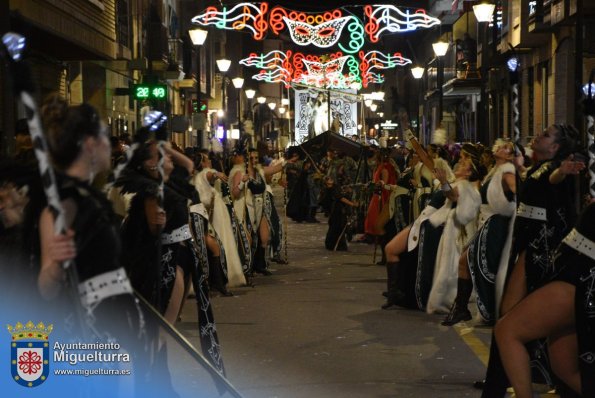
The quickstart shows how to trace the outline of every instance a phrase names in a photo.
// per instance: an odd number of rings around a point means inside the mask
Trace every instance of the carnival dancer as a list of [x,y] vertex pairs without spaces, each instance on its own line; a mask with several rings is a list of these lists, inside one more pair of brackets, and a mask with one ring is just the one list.
[[[399,232],[406,228],[413,222],[412,215],[412,197],[414,189],[412,182],[413,168],[419,162],[419,158],[416,153],[412,153],[406,161],[408,166],[398,178],[396,185],[385,185],[381,188],[391,193],[385,211],[380,214],[376,223],[377,230],[382,233],[383,260],[379,265],[386,265],[386,260],[385,247]],[[387,295],[388,291],[382,294]]]
[[265,208],[273,205],[265,194],[266,186],[266,177],[281,171],[285,167],[283,163],[272,166],[264,167],[260,165],[258,152],[250,149],[247,167],[240,163],[236,164],[230,173],[231,189],[236,213],[244,214],[244,222],[250,224],[252,235],[253,263],[253,271],[265,275],[271,275],[266,260],[266,253],[269,243],[271,227],[270,210]]
[[[266,182],[267,182],[265,195],[270,206],[264,206],[264,211],[271,212],[266,217],[271,220],[270,253],[270,260],[279,264],[288,264],[288,261],[282,257],[282,253],[284,246],[286,240],[284,236],[285,232],[282,221],[277,211],[274,201],[274,195],[272,187],[280,183],[283,172],[278,172],[268,177]],[[276,158],[271,162],[270,166],[274,166],[278,164],[282,164],[286,160],[283,158]]]
[[[531,145],[535,162],[532,168],[527,171],[527,175],[519,190],[518,200],[519,204],[514,224],[512,248],[507,273],[500,272],[498,277],[507,278],[499,314],[504,315],[528,293],[542,286],[551,275],[552,269],[553,251],[574,224],[576,219],[576,211],[574,201],[574,181],[567,175],[577,175],[585,166],[582,162],[575,162],[572,157],[578,138],[578,132],[573,126],[562,124],[554,124],[535,137]],[[482,398],[503,397],[509,384],[501,363],[496,342],[493,337],[483,394]],[[553,384],[548,371],[547,356],[543,343],[536,342],[537,346],[533,351],[540,359],[535,361],[535,368],[546,383]]]
[[[444,226],[443,224],[429,222],[430,217],[444,205],[446,198],[442,190],[436,189],[431,193],[429,202],[412,224],[399,232],[385,247],[387,258],[387,301],[381,308],[388,309],[395,305],[425,310],[434,279],[434,273],[438,249]],[[444,175],[448,182],[454,181],[448,177],[452,171],[445,162],[437,161],[438,169],[444,171]],[[414,176],[423,171],[420,161],[413,169]],[[416,198],[419,198],[420,191],[418,187],[413,197],[413,207],[415,208]],[[419,183],[414,177],[413,184]]]
[[595,397],[595,363],[592,359],[595,347],[595,204],[592,202],[583,212],[576,226],[564,239],[553,256],[552,280],[530,294],[509,311],[496,325],[495,333],[504,366],[515,392],[517,398],[528,398],[533,397],[528,353],[525,344],[531,341],[547,337],[552,369],[557,376],[576,393],[583,397]]
[[[238,252],[238,248],[232,226],[231,218],[220,191],[221,183],[227,183],[227,177],[224,173],[219,172],[212,168],[211,161],[208,154],[200,153],[201,160],[199,173],[195,174],[192,181],[199,193],[201,201],[206,208],[209,215],[209,234],[218,240],[222,244],[227,272],[226,278],[228,287],[246,286],[246,283],[242,269],[242,264]],[[228,296],[232,294],[224,286],[224,276],[221,272],[214,282],[214,287],[218,289],[223,295]]]
[[[76,106],[69,106],[65,100],[54,94],[46,99],[42,108],[42,119],[48,139],[52,162],[61,171],[58,175],[59,194],[65,211],[67,230],[65,234],[56,235],[54,231],[54,214],[49,207],[43,210],[39,222],[41,249],[41,270],[38,277],[38,284],[42,297],[48,300],[58,300],[68,314],[78,304],[71,301],[66,289],[77,289],[84,309],[84,330],[76,332],[85,335],[90,332],[93,339],[122,343],[133,359],[136,393],[148,381],[150,364],[148,337],[145,328],[145,318],[132,291],[132,287],[126,272],[120,263],[121,244],[118,232],[118,222],[109,202],[104,195],[91,185],[95,175],[110,168],[111,152],[107,126],[102,122],[96,110],[86,103]],[[68,286],[62,264],[66,261],[71,261],[70,267],[75,267],[79,277],[80,286]]]
[[[301,166],[292,190],[287,204],[287,215],[294,221],[300,223],[308,220],[313,221],[311,216],[312,212],[311,204],[312,202],[312,197],[316,195],[316,193],[311,192],[312,184],[313,184],[312,175],[316,173],[314,163],[309,159],[307,158],[300,162]],[[295,166],[296,162],[291,169],[296,170]],[[314,201],[318,202],[318,196]],[[319,191],[317,188],[315,192]]]
[[[215,239],[204,233],[208,215],[199,200],[197,190],[187,182],[194,167],[193,162],[181,153],[172,149],[166,144],[163,160],[164,180],[162,208],[159,202],[159,151],[157,141],[148,140],[140,145],[126,169],[115,183],[115,187],[121,187],[121,194],[136,193],[131,201],[128,213],[122,227],[122,240],[126,249],[122,260],[130,273],[133,285],[173,326],[177,320],[185,294],[185,280],[191,279],[196,293],[200,338],[203,352],[216,369],[224,373],[223,365],[207,287],[208,269],[226,266],[220,262],[209,267],[207,246],[214,259],[220,259],[220,249]],[[174,161],[177,166],[174,171]]]
[[467,143],[462,148],[460,161],[456,164],[454,172],[456,179],[452,185],[448,183],[446,172],[438,168],[434,172],[447,199],[445,204],[430,217],[429,221],[435,226],[444,224],[444,228],[437,253],[432,285],[426,307],[426,313],[447,313],[453,302],[456,294],[459,258],[463,249],[474,235],[476,230],[476,220],[481,202],[481,196],[478,189],[479,183],[485,175],[485,169],[480,162],[480,153],[476,146]]
[[[183,297],[184,285],[184,271],[190,258],[185,251],[189,249],[188,244],[183,244],[184,240],[190,239],[190,231],[185,229],[188,221],[188,211],[187,198],[175,190],[168,188],[164,189],[163,209],[158,202],[158,165],[159,159],[157,143],[153,141],[144,143],[138,148],[128,166],[115,183],[115,187],[120,187],[122,194],[134,193],[127,216],[123,224],[122,231],[123,243],[127,249],[124,253],[123,260],[130,274],[134,286],[144,297],[160,311],[171,324],[175,324]],[[180,154],[169,147],[164,158],[164,181],[168,181],[174,169],[172,155]],[[171,234],[179,228],[181,232],[178,239],[161,239],[161,234]],[[160,264],[155,264],[158,255],[159,241],[163,242]],[[186,167],[193,168],[193,164]]]
[[[390,191],[384,189],[384,185],[395,185],[397,180],[398,175],[397,171],[393,165],[389,160],[389,151],[384,148],[376,152],[376,168],[374,172],[372,182],[376,187],[369,203],[367,214],[364,225],[366,235],[376,237],[376,245],[380,239],[381,231],[378,231],[376,224],[382,210],[388,205],[388,201],[390,197]],[[384,245],[381,244],[383,256],[383,261],[381,261],[381,265],[385,264]]]
[[327,250],[348,251],[347,240],[349,219],[351,216],[352,208],[358,206],[357,202],[352,201],[352,188],[348,185],[341,186],[335,183],[330,177],[326,177],[325,182],[326,186],[325,195],[329,195],[333,200],[330,215],[328,221],[328,229],[325,240],[325,246]]
[[494,323],[496,314],[496,307],[502,292],[497,293],[495,283],[497,274],[502,270],[506,272],[512,238],[512,229],[514,216],[516,212],[516,171],[513,161],[515,154],[514,143],[501,141],[495,144],[493,152],[495,159],[495,165],[485,178],[480,189],[482,200],[479,217],[478,231],[460,257],[459,264],[457,286],[457,295],[449,313],[441,324],[445,326],[450,326],[462,321],[466,321],[472,318],[468,308],[469,301],[474,285],[477,293],[477,305],[481,318],[488,323]]
[[[437,182],[433,173],[423,162],[419,162],[415,167],[413,173],[413,179],[416,190],[413,199],[413,216],[415,220],[423,210],[429,199],[433,190],[438,189]],[[442,158],[438,156],[438,150],[436,145],[432,144],[428,146],[428,155],[433,159],[434,165],[434,169],[441,169],[446,172],[447,180],[452,182],[456,179],[448,163]]]

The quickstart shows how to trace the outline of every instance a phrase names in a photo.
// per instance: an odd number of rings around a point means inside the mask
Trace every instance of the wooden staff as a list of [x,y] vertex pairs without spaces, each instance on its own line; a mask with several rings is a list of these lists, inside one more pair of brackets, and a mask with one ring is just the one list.
[[429,156],[427,152],[419,143],[413,133],[409,128],[404,131],[405,139],[410,142],[414,150],[418,155],[423,164],[431,171],[435,170],[434,169],[434,163],[433,159]]
[[319,173],[323,175],[325,175],[324,174],[317,165],[317,164],[307,151],[301,146],[303,145],[299,145],[300,148],[311,162],[317,171]]

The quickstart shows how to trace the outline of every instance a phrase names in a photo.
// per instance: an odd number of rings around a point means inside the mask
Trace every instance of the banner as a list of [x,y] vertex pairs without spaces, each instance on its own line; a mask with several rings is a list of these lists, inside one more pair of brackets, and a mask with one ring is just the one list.
[[328,93],[320,90],[295,90],[295,138],[298,143],[303,142],[308,139],[330,130],[344,136],[348,136],[357,135],[357,102],[355,97],[351,95],[344,95],[335,92],[331,92],[330,111],[330,126],[329,123],[329,114],[327,97]]

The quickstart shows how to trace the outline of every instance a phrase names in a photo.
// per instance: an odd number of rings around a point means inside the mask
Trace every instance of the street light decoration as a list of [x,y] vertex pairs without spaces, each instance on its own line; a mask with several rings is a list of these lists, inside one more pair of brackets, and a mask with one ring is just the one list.
[[406,32],[416,30],[422,28],[428,28],[441,24],[440,19],[427,15],[423,9],[418,9],[413,12],[409,9],[402,10],[393,5],[369,5],[364,7],[365,14],[367,18],[367,22],[365,26],[365,30],[369,37],[371,42],[376,43],[383,32],[394,33]]
[[440,57],[444,56],[448,52],[449,44],[448,42],[445,42],[441,40],[440,41],[433,43],[432,46],[436,56]]
[[284,16],[283,20],[287,26],[293,42],[298,45],[305,46],[312,44],[318,47],[323,48],[331,47],[337,43],[346,24],[353,18],[352,16],[342,17],[335,19],[328,20],[317,25],[312,25],[308,23],[290,19]]
[[248,99],[253,99],[256,93],[256,91],[252,89],[247,89],[246,91],[245,89],[245,94]]
[[416,66],[416,67],[411,68],[411,72],[414,78],[416,79],[420,79],[422,78],[425,71],[425,68],[424,68],[420,66]]
[[235,77],[237,78],[232,79],[232,83],[236,89],[240,89],[242,88],[244,83],[244,79],[240,77]]
[[520,65],[518,58],[514,57],[511,57],[507,62],[507,66],[510,72],[516,72],[518,69]]
[[493,17],[493,13],[495,9],[495,4],[491,4],[486,2],[481,3],[473,6],[473,11],[478,22],[491,22]]
[[188,31],[192,42],[194,46],[199,46],[203,45],[206,40],[208,32],[208,31],[203,29],[197,28],[195,28]]
[[372,43],[378,42],[380,36],[385,33],[398,33],[427,28],[440,24],[440,20],[427,14],[423,9],[399,8],[393,5],[369,5],[365,7],[365,23],[346,7],[318,13],[308,13],[289,9],[279,6],[270,7],[266,2],[256,3],[247,2],[237,4],[230,8],[224,7],[220,10],[215,7],[207,7],[203,13],[192,18],[192,23],[204,26],[213,25],[220,29],[237,30],[248,30],[256,40],[263,40],[269,30],[278,37],[284,30],[288,30],[293,42],[301,46],[314,45],[321,48],[328,48],[337,44],[343,53],[354,54],[363,48],[367,36]]
[[[351,55],[344,55],[341,51],[329,54],[329,61],[323,61],[320,56],[289,51],[285,52],[275,50],[265,54],[251,53],[248,58],[240,60],[240,65],[258,67],[263,70],[252,78],[256,80],[270,82],[280,82],[288,86],[293,82],[319,87],[345,89],[352,88],[352,86],[367,87],[369,83],[380,83],[384,81],[384,75],[372,71],[387,69],[411,64],[411,60],[404,57],[398,52],[387,54],[376,51],[370,51],[366,53],[360,51],[357,56]],[[348,72],[344,74],[345,65],[347,65]]]
[[225,59],[219,59],[215,61],[220,72],[224,73],[228,71],[231,65],[231,60]]
[[257,102],[260,104],[262,104],[266,103],[266,97],[262,96],[257,98]]
[[404,66],[412,63],[412,61],[404,57],[398,52],[391,54],[385,54],[375,50],[365,53],[362,51],[359,52],[360,66],[362,77],[362,86],[367,87],[369,83],[382,83],[384,80],[384,76],[373,72],[373,70],[379,70],[390,69],[399,66]]

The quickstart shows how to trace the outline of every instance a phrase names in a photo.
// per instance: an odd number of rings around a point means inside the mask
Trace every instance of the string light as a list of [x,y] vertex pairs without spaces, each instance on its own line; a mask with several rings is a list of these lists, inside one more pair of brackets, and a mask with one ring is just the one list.
[[[352,14],[345,16],[340,9],[313,14],[290,10],[276,5],[269,12],[269,3],[263,2],[259,3],[245,2],[237,4],[229,9],[223,5],[221,11],[216,7],[207,7],[204,12],[192,18],[192,23],[205,26],[214,24],[218,29],[239,30],[248,30],[256,40],[263,40],[269,30],[276,35],[280,35],[283,30],[287,29],[294,43],[301,46],[314,45],[325,49],[337,44],[344,53],[353,54],[363,48],[365,35],[375,44],[383,33],[394,33],[411,31],[434,26],[440,24],[440,19],[427,15],[423,9],[400,9],[393,5],[369,5],[364,7],[366,24]],[[339,43],[342,36],[348,36],[343,43]],[[344,35],[344,30],[349,33]]]
[[366,33],[368,34],[372,42],[377,42],[381,34],[385,31],[391,33],[406,32],[416,30],[422,28],[428,28],[441,24],[440,19],[427,15],[423,9],[418,9],[412,14],[409,9],[402,10],[393,5],[369,5],[364,7],[364,10],[368,21],[365,26]]
[[[371,83],[384,83],[384,76],[379,73],[374,73],[374,70],[382,70],[407,65],[413,62],[409,59],[404,57],[398,52],[387,54],[374,50],[366,53],[362,51],[358,53],[357,58],[353,55],[345,55],[341,51],[329,54],[328,61],[323,62],[320,56],[298,52],[274,50],[265,54],[252,53],[246,58],[239,61],[240,65],[257,67],[262,69],[258,74],[253,75],[253,79],[272,83],[284,83],[287,87],[292,83],[299,83],[317,87],[359,90],[362,86],[366,87]],[[348,65],[349,73],[344,73],[345,65]]]

